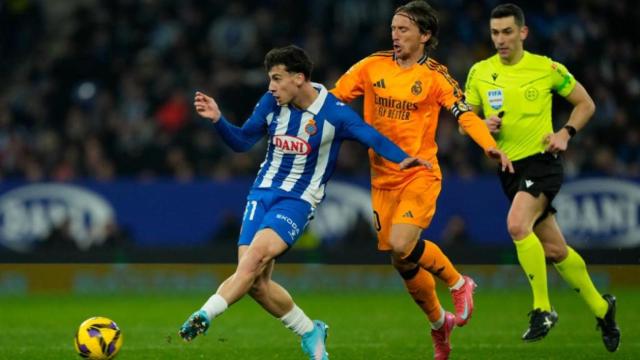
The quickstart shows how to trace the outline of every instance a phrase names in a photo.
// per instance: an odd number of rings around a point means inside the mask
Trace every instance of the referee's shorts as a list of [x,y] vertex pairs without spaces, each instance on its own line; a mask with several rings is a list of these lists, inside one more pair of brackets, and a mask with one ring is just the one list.
[[513,162],[515,173],[504,172],[500,171],[499,176],[503,191],[512,203],[517,192],[522,191],[526,192],[537,198],[542,192],[548,200],[547,206],[543,214],[536,222],[536,224],[545,218],[550,213],[554,215],[557,211],[551,204],[561,187],[564,178],[563,173],[563,167],[559,156],[548,153],[541,153]]

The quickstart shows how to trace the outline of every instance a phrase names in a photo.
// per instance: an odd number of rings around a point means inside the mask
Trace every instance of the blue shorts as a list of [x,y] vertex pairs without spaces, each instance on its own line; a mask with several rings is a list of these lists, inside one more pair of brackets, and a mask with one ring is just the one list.
[[257,190],[252,190],[247,199],[247,204],[244,212],[238,245],[248,245],[252,242],[255,235],[261,229],[269,228],[275,231],[290,248],[298,239],[313,216],[315,209],[311,204],[301,199],[286,197],[273,191]]

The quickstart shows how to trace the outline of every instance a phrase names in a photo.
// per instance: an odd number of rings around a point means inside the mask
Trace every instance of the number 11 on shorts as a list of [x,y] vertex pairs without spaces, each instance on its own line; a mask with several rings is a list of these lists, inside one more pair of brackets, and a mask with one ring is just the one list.
[[257,201],[253,200],[249,200],[246,205],[243,217],[246,218],[247,214],[249,214],[249,216],[248,220],[251,221],[253,220],[256,210],[257,206]]

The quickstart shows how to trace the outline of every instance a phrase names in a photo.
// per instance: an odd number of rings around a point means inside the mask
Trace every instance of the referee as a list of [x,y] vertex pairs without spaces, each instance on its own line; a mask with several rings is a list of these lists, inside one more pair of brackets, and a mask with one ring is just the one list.
[[[519,262],[529,280],[533,294],[533,308],[530,313],[530,325],[521,338],[525,341],[534,341],[543,339],[558,320],[558,315],[551,306],[548,295],[545,257],[550,258],[560,275],[582,298],[594,314],[607,351],[614,352],[619,348],[620,332],[615,320],[616,299],[612,294],[601,295],[593,284],[582,257],[566,243],[557,223],[551,203],[560,189],[563,179],[563,169],[559,155],[566,150],[570,139],[585,126],[596,109],[593,101],[585,89],[563,65],[547,57],[530,53],[524,50],[523,43],[528,34],[523,11],[515,4],[502,4],[492,10],[490,22],[491,39],[497,51],[494,56],[476,63],[470,70],[466,84],[466,99],[476,113],[483,113],[487,125],[498,145],[513,162],[515,173],[499,172],[503,190],[511,202],[507,220],[508,231],[515,244]],[[563,97],[574,106],[566,125],[554,132],[552,124],[552,92]]]

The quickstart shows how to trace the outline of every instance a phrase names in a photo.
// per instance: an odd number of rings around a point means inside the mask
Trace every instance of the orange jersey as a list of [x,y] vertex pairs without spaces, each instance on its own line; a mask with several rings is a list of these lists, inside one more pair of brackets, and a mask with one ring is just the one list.
[[[463,128],[486,150],[496,145],[484,123],[472,113],[464,101],[464,94],[454,79],[449,75],[446,67],[425,56],[417,63],[405,70],[396,63],[392,50],[375,53],[355,64],[337,81],[336,87],[330,91],[341,100],[349,102],[364,94],[364,117],[365,121],[402,148],[409,155],[430,161],[433,165],[432,171],[422,167],[417,167],[401,171],[397,165],[377,155],[370,148],[369,153],[371,168],[372,186],[379,188],[397,188],[409,181],[420,172],[426,172],[439,179],[442,177],[436,156],[437,148],[435,137],[440,109],[444,107],[454,114]],[[462,116],[466,111],[474,116]]]

